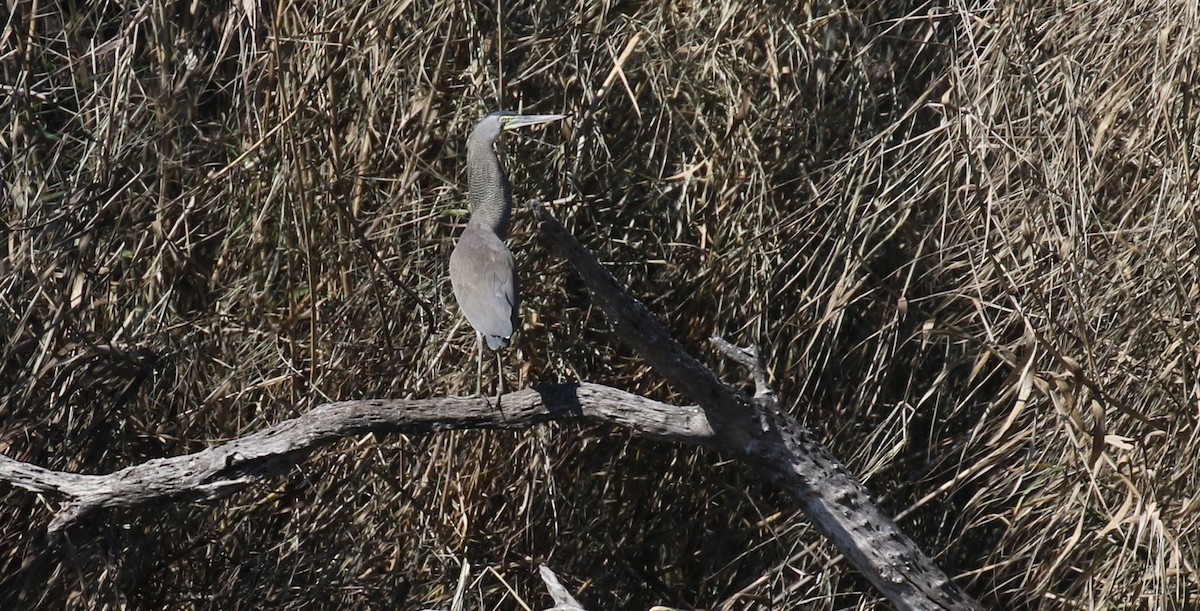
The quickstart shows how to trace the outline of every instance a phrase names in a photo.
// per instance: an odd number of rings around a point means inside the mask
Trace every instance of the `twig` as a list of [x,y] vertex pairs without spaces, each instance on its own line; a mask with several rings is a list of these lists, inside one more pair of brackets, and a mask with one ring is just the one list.
[[755,399],[760,400],[770,397],[775,397],[775,392],[770,386],[766,372],[761,360],[756,346],[739,347],[718,336],[710,336],[710,341],[715,347],[729,358],[750,371],[755,382]]

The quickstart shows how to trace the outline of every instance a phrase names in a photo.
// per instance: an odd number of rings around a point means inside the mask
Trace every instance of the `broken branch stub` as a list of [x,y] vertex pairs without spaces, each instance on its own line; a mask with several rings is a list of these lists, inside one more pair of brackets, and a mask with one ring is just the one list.
[[647,360],[675,389],[692,399],[705,411],[714,431],[712,446],[744,459],[796,499],[811,522],[890,601],[899,609],[982,609],[980,605],[964,593],[872,500],[868,490],[802,426],[779,407],[773,393],[763,390],[763,400],[754,401],[722,381],[681,347],[642,303],[628,295],[618,281],[538,202],[531,203],[541,234],[549,240],[556,252],[578,271],[591,296],[605,314],[614,333]]

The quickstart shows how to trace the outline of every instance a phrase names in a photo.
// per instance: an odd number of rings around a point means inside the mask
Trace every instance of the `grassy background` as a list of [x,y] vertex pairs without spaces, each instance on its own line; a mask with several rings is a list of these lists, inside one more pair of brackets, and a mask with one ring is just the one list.
[[[1200,17],[1193,1],[894,3],[611,2],[483,4],[445,1],[173,3],[147,0],[135,5],[12,1],[0,35],[0,453],[54,468],[96,474],[247,433],[337,398],[457,395],[474,388],[473,337],[454,308],[445,265],[465,212],[464,138],[477,118],[498,107],[573,114],[571,121],[502,143],[518,197],[575,198],[554,210],[691,349],[731,381],[742,376],[704,344],[710,333],[762,346],[781,397],[872,489],[908,532],[975,596],[994,608],[1176,608],[1196,603],[1200,340],[1198,334],[1197,93]],[[880,608],[886,606],[781,497],[717,455],[643,441],[604,427],[551,426],[524,432],[348,439],[300,466],[287,478],[206,506],[179,505],[105,514],[58,551],[45,551],[46,501],[0,486],[0,599],[8,608],[516,608],[548,605],[535,565],[548,563],[590,608]],[[671,401],[673,392],[626,348],[615,344],[572,273],[541,246],[521,209],[511,237],[524,280],[523,333],[507,360],[512,384],[585,378]],[[626,46],[633,50],[608,89],[601,88]]]

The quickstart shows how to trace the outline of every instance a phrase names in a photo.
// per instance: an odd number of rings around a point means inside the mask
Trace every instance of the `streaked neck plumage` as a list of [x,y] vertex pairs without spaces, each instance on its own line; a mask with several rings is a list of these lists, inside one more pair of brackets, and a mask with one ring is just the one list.
[[468,144],[467,158],[468,170],[468,195],[471,207],[470,225],[475,225],[493,232],[502,240],[506,238],[511,213],[512,201],[511,187],[505,171],[500,165],[491,140],[473,138]]

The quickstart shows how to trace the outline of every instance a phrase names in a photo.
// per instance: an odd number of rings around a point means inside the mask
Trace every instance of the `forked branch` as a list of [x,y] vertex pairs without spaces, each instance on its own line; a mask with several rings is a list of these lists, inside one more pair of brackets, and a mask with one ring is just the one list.
[[624,426],[641,435],[711,447],[743,461],[794,497],[813,524],[899,609],[981,609],[872,502],[868,491],[794,419],[781,409],[756,352],[715,339],[719,349],[750,369],[757,386],[752,398],[720,380],[673,339],[643,304],[632,298],[583,246],[540,206],[534,205],[541,232],[580,274],[595,302],[604,310],[616,335],[635,349],[679,391],[697,403],[699,407],[674,407],[612,388],[591,384],[541,386],[504,395],[500,412],[483,399],[363,400],[324,404],[303,415],[255,433],[192,454],[152,460],[105,475],[86,475],[53,471],[0,455],[0,481],[56,498],[61,504],[48,529],[57,533],[103,508],[136,506],[170,500],[202,500],[220,497],[275,475],[300,462],[319,447],[349,435],[392,432],[418,434],[470,428],[523,428],[551,420],[585,418]]

